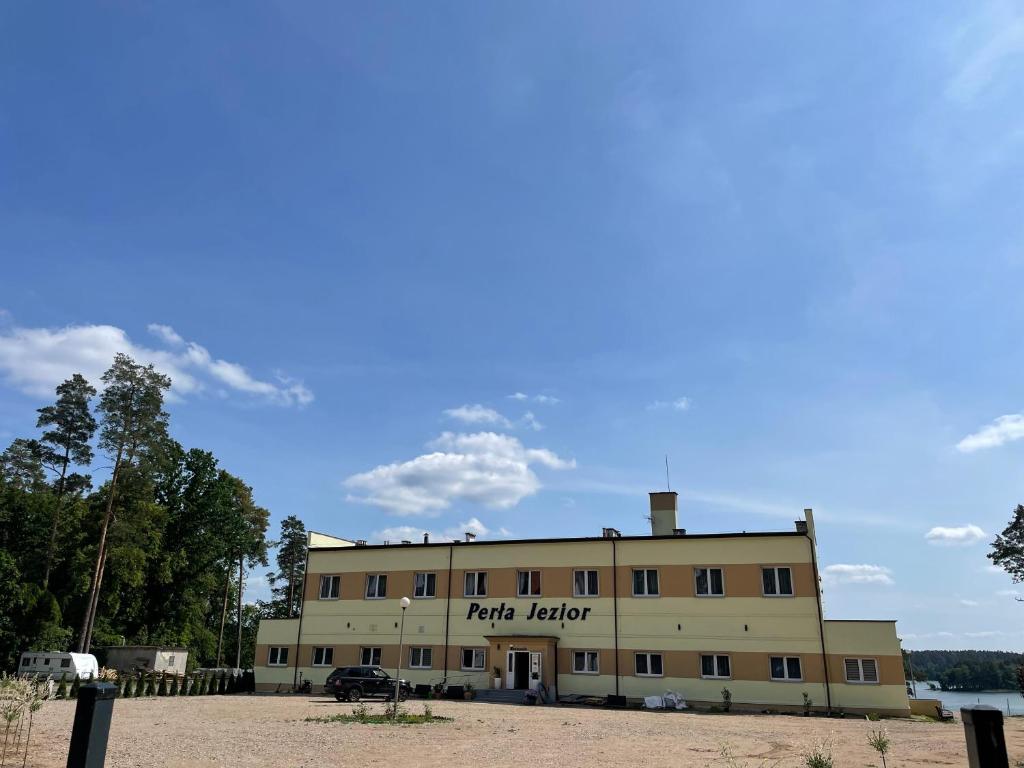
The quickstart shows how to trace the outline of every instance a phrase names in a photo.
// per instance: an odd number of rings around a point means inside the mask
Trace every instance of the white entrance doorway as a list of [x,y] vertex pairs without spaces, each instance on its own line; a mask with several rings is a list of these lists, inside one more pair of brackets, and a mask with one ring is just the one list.
[[527,690],[536,690],[542,679],[542,653],[524,650],[510,649],[507,655],[507,676],[506,685],[508,689]]

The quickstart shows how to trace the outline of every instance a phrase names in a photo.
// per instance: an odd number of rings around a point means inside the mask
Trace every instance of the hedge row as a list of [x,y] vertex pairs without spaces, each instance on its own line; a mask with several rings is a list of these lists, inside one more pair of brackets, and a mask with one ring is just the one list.
[[[198,675],[178,676],[161,673],[118,674],[114,679],[105,678],[104,682],[114,683],[118,687],[117,696],[123,698],[135,698],[147,696],[186,696],[231,694],[245,690],[240,677],[223,673],[205,673]],[[76,676],[69,681],[65,672],[56,686],[56,694],[58,698],[77,698],[79,688],[83,681]],[[85,683],[92,682],[91,676]]]

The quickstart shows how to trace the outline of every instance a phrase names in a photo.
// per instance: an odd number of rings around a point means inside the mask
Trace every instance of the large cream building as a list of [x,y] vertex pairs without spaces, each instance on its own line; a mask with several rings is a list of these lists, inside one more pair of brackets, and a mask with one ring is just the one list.
[[[330,671],[338,666],[373,664],[418,683],[473,684],[477,689],[546,687],[561,697],[573,694],[616,695],[634,698],[677,690],[692,704],[721,704],[723,687],[731,692],[733,709],[802,709],[808,697],[814,708],[895,715],[909,715],[901,652],[894,621],[836,621],[823,618],[813,517],[809,509],[790,531],[748,533],[690,534],[676,527],[676,493],[650,493],[652,536],[622,536],[610,528],[599,538],[435,542],[370,545],[311,533],[305,591],[300,618],[261,621],[256,647],[256,678],[258,690],[287,690],[302,676],[319,688]],[[401,597],[412,600],[405,616],[403,653],[398,660]]]

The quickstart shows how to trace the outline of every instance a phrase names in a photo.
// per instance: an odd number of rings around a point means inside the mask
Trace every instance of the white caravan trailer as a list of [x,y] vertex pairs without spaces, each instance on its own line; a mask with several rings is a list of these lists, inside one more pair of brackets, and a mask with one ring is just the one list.
[[17,672],[18,676],[45,677],[59,680],[65,673],[69,680],[75,677],[80,679],[97,678],[99,670],[96,658],[91,654],[86,654],[51,651],[32,651],[21,654]]

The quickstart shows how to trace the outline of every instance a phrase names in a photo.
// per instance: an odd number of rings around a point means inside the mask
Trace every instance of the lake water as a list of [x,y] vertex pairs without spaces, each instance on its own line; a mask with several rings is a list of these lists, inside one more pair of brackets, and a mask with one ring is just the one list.
[[1010,715],[1024,715],[1024,697],[1018,692],[960,692],[929,690],[927,683],[917,683],[917,698],[935,698],[942,701],[944,708],[951,710],[958,716],[960,707],[982,704],[994,706],[1001,710],[1006,715],[1008,705]]

